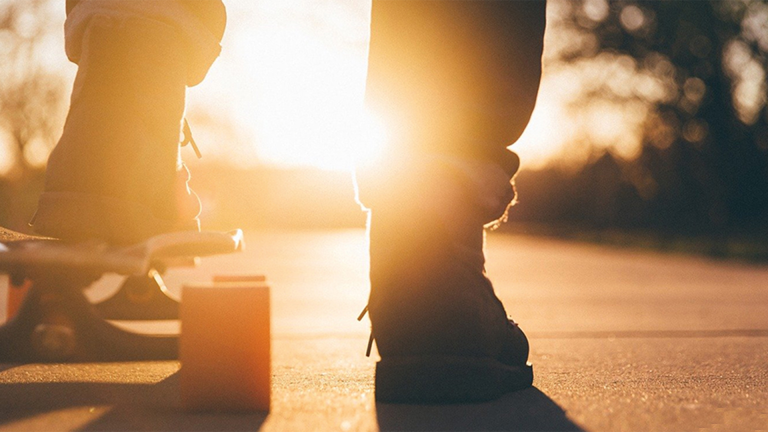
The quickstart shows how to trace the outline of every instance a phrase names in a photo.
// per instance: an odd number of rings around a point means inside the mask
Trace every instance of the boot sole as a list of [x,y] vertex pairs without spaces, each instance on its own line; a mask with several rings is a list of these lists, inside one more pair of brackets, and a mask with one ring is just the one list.
[[375,394],[377,402],[397,403],[444,404],[450,403],[479,402],[495,399],[507,393],[531,387],[533,380],[533,372],[532,365],[516,366],[507,365],[492,358],[433,356],[428,357],[399,357],[383,359],[377,363],[375,379]]

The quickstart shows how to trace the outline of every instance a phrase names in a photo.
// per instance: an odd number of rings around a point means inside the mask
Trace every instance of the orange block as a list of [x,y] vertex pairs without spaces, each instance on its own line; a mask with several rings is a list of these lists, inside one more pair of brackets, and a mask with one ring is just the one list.
[[266,282],[266,275],[214,275],[213,280],[214,283],[227,282]]
[[180,376],[180,389],[182,403],[185,409],[193,411],[268,411],[270,407],[271,371],[270,300],[269,288],[266,284],[257,282],[232,282],[183,286],[180,310],[181,325],[180,348],[181,371]]

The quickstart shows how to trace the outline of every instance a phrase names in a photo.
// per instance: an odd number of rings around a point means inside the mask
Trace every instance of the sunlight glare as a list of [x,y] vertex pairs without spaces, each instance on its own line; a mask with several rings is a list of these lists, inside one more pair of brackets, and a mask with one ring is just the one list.
[[522,167],[529,169],[541,168],[551,160],[552,156],[562,151],[573,134],[572,128],[573,123],[559,102],[559,97],[553,85],[545,80],[542,84],[535,108],[530,120],[522,136],[510,149],[520,155]]
[[[233,22],[230,49],[239,66],[238,74],[230,78],[240,81],[242,92],[235,96],[241,103],[237,122],[249,129],[254,138],[253,149],[260,161],[281,166],[308,166],[332,170],[350,170],[356,159],[373,160],[383,144],[374,124],[364,112],[363,105],[367,55],[367,32],[360,30],[350,36],[351,24],[366,24],[358,27],[367,31],[367,23],[357,23],[362,14],[351,6],[341,11],[333,8],[301,8],[302,1],[268,6],[253,6],[261,19],[260,25]],[[237,7],[248,7],[241,3]]]
[[[310,0],[294,0],[289,2],[229,2],[227,6],[231,17],[223,45],[222,54],[205,82],[193,90],[196,97],[189,100],[193,104],[203,102],[202,110],[228,111],[233,123],[248,135],[244,151],[224,143],[210,150],[245,164],[249,152],[254,161],[284,167],[307,166],[332,170],[348,170],[357,163],[372,163],[384,151],[388,139],[383,123],[363,110],[368,51],[370,3],[364,0],[329,1],[314,3]],[[562,102],[565,94],[579,93],[572,76],[564,74],[545,75],[536,109],[525,133],[513,149],[521,155],[525,168],[540,167],[551,161],[574,135],[575,122],[570,119]]]
[[8,133],[4,130],[0,128],[0,176],[5,175],[9,173],[13,167],[14,157],[12,150],[11,138]]

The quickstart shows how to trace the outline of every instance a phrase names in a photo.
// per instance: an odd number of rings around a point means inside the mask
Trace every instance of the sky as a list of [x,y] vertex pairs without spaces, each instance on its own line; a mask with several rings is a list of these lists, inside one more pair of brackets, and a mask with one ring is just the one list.
[[[202,113],[202,145],[207,146],[210,139],[212,153],[225,156],[235,154],[242,160],[257,158],[260,162],[285,166],[310,165],[330,169],[342,169],[350,165],[355,156],[366,158],[375,157],[377,143],[369,137],[377,129],[364,114],[362,105],[366,65],[370,3],[366,1],[283,0],[279,2],[227,1],[228,25],[222,45],[222,53],[203,83],[189,91],[189,117],[194,129],[196,113]],[[222,125],[238,129],[232,143],[214,144]]]

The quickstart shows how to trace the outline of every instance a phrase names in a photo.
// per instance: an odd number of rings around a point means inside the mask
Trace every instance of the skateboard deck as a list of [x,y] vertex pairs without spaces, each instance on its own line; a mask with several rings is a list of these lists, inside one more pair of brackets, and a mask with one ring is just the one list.
[[20,233],[0,226],[0,243],[13,242],[27,240],[54,240],[47,237],[37,236],[26,234]]
[[136,245],[124,246],[111,246],[102,242],[69,243],[49,238],[26,235],[3,228],[0,234],[0,273],[49,274],[58,269],[100,276],[106,273],[115,273],[125,275],[138,275],[146,273],[155,266],[172,266],[181,260],[198,257],[234,252],[241,249],[243,244],[242,232],[238,230],[227,233],[190,231],[161,234]]
[[[167,267],[196,265],[197,257],[216,253],[220,250],[226,252],[239,246],[232,244],[232,234],[188,232],[168,234],[156,237],[138,246],[117,248],[95,243],[74,245],[58,242],[55,246],[41,241],[55,241],[55,239],[24,234],[0,227],[0,252],[11,250],[14,254],[6,256],[0,255],[0,261],[4,260],[6,266],[16,268],[10,273],[15,285],[21,286],[23,278],[16,273],[33,272],[37,269],[44,273],[51,273],[55,267],[77,267],[82,275],[93,274],[98,277],[104,271],[130,275],[112,296],[94,305],[97,314],[105,319],[128,320],[162,320],[179,319],[179,303],[167,289],[161,276]],[[15,290],[9,300],[9,316],[16,311],[20,290]],[[185,246],[194,248],[194,258],[184,251]],[[233,240],[242,242],[242,238]]]
[[11,287],[26,287],[27,291],[17,312],[0,330],[0,362],[57,361],[98,361],[175,359],[178,355],[178,337],[142,335],[123,330],[108,322],[98,311],[98,305],[90,304],[82,291],[106,273],[127,274],[134,285],[143,281],[154,281],[158,291],[164,288],[158,270],[182,264],[187,264],[196,257],[237,252],[243,248],[243,236],[240,230],[229,232],[178,232],[159,235],[138,244],[127,246],[115,246],[95,241],[69,243],[49,238],[32,236],[0,228],[0,272],[10,276]]

